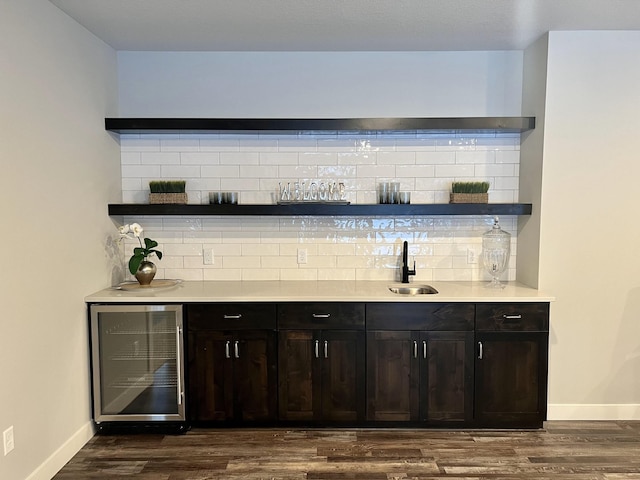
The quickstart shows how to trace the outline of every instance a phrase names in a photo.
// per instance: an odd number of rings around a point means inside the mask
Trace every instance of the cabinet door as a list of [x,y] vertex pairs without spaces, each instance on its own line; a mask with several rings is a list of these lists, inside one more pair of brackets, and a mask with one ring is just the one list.
[[190,332],[189,337],[190,356],[189,367],[190,418],[195,421],[206,421],[227,422],[239,420],[250,421],[263,421],[276,419],[276,368],[275,331],[208,331],[204,330]]
[[189,395],[190,419],[197,421],[226,421],[234,418],[234,400],[233,367],[231,359],[226,357],[227,346],[232,340],[232,336],[216,331],[190,331],[188,336],[189,344]]
[[274,331],[258,330],[253,330],[233,332],[233,343],[232,350],[235,393],[235,419],[242,421],[260,421],[275,420],[277,416],[276,377],[276,335]]
[[419,333],[410,331],[369,331],[367,337],[367,421],[419,421],[419,363],[418,359],[419,341]]
[[364,419],[364,374],[364,332],[353,331],[284,330],[279,332],[278,352],[279,398],[279,414],[281,420],[328,422],[353,422]]
[[424,421],[434,423],[471,421],[473,409],[473,332],[422,332],[400,331],[375,331],[367,333],[367,419],[373,421]]
[[473,332],[456,331],[452,332],[422,332],[420,344],[422,358],[420,379],[421,419],[431,423],[438,422],[459,422],[470,421],[473,416]]
[[541,427],[546,417],[546,394],[547,372],[548,332],[477,332],[476,337],[477,344],[476,371],[476,419],[482,425],[494,426]]
[[365,417],[365,335],[363,331],[330,331],[322,331],[320,359],[322,367],[322,420],[333,422],[350,422],[363,421]]
[[281,330],[278,334],[278,381],[279,419],[284,420],[293,420],[306,421],[313,420],[320,411],[320,364],[316,361],[315,354],[316,339],[319,348],[319,339],[314,338],[314,330]]

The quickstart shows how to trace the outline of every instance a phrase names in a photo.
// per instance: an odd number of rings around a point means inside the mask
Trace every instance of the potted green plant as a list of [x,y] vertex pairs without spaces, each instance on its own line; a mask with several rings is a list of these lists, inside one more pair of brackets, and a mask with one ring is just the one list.
[[450,203],[488,203],[488,191],[490,186],[489,182],[483,181],[477,181],[473,182],[452,182],[452,190],[450,196]]
[[143,228],[136,223],[119,226],[119,231],[121,238],[136,238],[141,247],[135,247],[132,255],[128,263],[129,270],[143,287],[150,285],[157,271],[156,265],[147,259],[150,255],[155,254],[160,261],[162,258],[162,252],[154,248],[158,246],[157,242],[149,238],[143,237]]
[[149,182],[150,193],[149,198],[149,204],[186,204],[188,200],[185,190],[186,186],[186,181],[182,180],[154,180]]

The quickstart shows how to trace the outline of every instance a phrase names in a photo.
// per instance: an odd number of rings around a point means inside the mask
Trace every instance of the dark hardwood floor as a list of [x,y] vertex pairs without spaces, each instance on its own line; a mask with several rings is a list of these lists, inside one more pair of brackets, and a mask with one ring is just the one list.
[[377,429],[252,429],[246,430],[194,429],[183,435],[97,435],[53,478],[59,480],[128,478],[149,480],[262,479],[292,480],[309,479],[324,480],[335,479],[382,480],[401,479],[510,480],[514,479],[599,480],[640,479],[640,422],[555,422],[547,422],[543,430],[529,431],[486,430],[482,431]]

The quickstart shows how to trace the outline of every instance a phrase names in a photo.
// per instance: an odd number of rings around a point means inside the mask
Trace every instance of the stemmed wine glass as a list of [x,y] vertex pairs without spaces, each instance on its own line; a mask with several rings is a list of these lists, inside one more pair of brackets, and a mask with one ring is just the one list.
[[503,288],[506,286],[500,282],[499,277],[504,273],[508,266],[510,253],[510,247],[511,235],[500,228],[498,217],[494,217],[494,224],[492,229],[483,234],[482,243],[482,262],[485,269],[492,277],[492,281],[485,286],[489,288]]

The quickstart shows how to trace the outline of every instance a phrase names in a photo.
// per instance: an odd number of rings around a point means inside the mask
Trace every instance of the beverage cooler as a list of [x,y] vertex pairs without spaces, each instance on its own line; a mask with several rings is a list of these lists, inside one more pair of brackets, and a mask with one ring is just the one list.
[[92,367],[93,417],[99,431],[114,429],[146,429],[159,427],[163,429],[182,431],[186,429],[184,382],[183,316],[182,305],[113,305],[91,304],[90,309],[90,326]]

